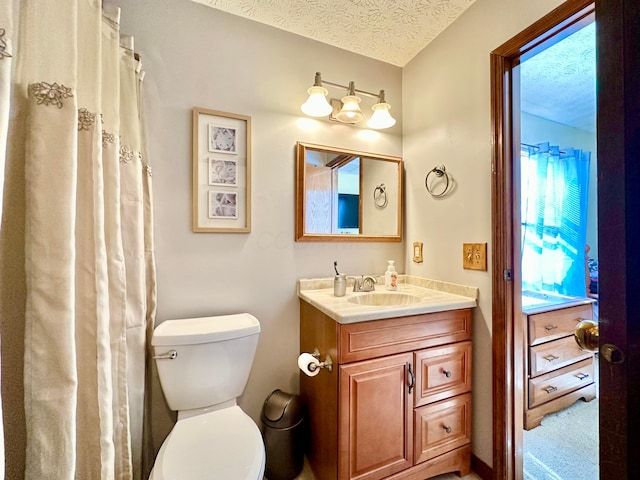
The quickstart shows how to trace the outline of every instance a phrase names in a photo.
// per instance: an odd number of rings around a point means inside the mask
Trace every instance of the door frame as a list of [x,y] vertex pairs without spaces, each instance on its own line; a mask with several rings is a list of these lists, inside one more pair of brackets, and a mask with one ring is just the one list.
[[493,382],[493,471],[495,479],[516,479],[522,477],[522,448],[524,405],[524,327],[521,321],[520,276],[520,262],[515,260],[520,258],[519,197],[519,165],[514,160],[519,153],[519,145],[514,145],[513,138],[519,135],[519,122],[512,122],[514,104],[519,104],[519,89],[512,87],[519,77],[512,72],[523,60],[543,50],[593,20],[595,13],[594,0],[568,0],[496,49],[491,54],[492,188],[492,241],[493,259],[492,332],[494,377]]

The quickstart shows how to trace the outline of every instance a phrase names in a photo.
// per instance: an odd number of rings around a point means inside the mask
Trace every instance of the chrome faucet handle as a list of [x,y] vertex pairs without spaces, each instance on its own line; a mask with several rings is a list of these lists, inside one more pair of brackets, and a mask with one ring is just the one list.
[[362,280],[361,291],[374,291],[375,289],[375,284],[377,283],[376,279],[372,276],[364,276]]
[[363,276],[358,277],[354,277],[353,292],[369,292],[375,290],[375,284],[377,283],[376,279],[372,276]]

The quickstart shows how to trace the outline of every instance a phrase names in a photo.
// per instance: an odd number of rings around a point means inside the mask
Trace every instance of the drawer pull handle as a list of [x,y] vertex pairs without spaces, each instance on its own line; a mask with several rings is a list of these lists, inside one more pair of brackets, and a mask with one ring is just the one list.
[[410,382],[408,387],[408,392],[411,393],[413,388],[415,385],[415,376],[412,370],[412,367],[410,362],[408,365],[408,373],[410,378]]
[[443,375],[444,373],[445,377],[450,378],[452,376],[452,372],[447,370],[443,370]]
[[579,380],[583,380],[589,377],[589,374],[582,373],[578,373],[575,375]]
[[545,329],[545,330],[549,331],[554,330],[558,328],[558,326],[554,325],[548,325],[544,327]]
[[447,434],[451,433],[452,432],[452,428],[449,426],[447,426],[443,425],[443,428]]
[[558,390],[558,388],[554,386],[549,386],[542,389],[549,394]]
[[552,362],[559,359],[560,357],[553,355],[554,354],[550,354],[543,357],[543,358],[549,362]]

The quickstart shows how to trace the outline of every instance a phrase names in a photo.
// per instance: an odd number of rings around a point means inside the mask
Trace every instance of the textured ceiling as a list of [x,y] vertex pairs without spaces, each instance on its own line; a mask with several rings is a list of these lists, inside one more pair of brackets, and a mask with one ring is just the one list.
[[596,79],[595,22],[594,22],[521,64],[521,107],[523,111],[532,114],[583,130],[595,132],[596,128]]
[[432,40],[469,7],[475,0],[272,0],[191,0],[226,12],[247,18],[338,47],[392,64],[403,67]]
[[[217,0],[191,0],[219,10],[269,25],[384,62],[403,67],[432,40],[476,1],[473,0]],[[522,110],[526,112],[583,130],[595,132],[596,123],[595,78],[595,24],[593,23],[523,63],[521,68]]]

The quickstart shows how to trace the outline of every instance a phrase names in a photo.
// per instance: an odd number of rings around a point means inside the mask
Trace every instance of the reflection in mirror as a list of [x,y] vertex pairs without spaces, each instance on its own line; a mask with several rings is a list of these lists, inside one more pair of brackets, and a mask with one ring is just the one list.
[[401,157],[360,152],[346,149],[303,143],[297,143],[296,179],[296,241],[401,241],[402,217],[402,161]]

